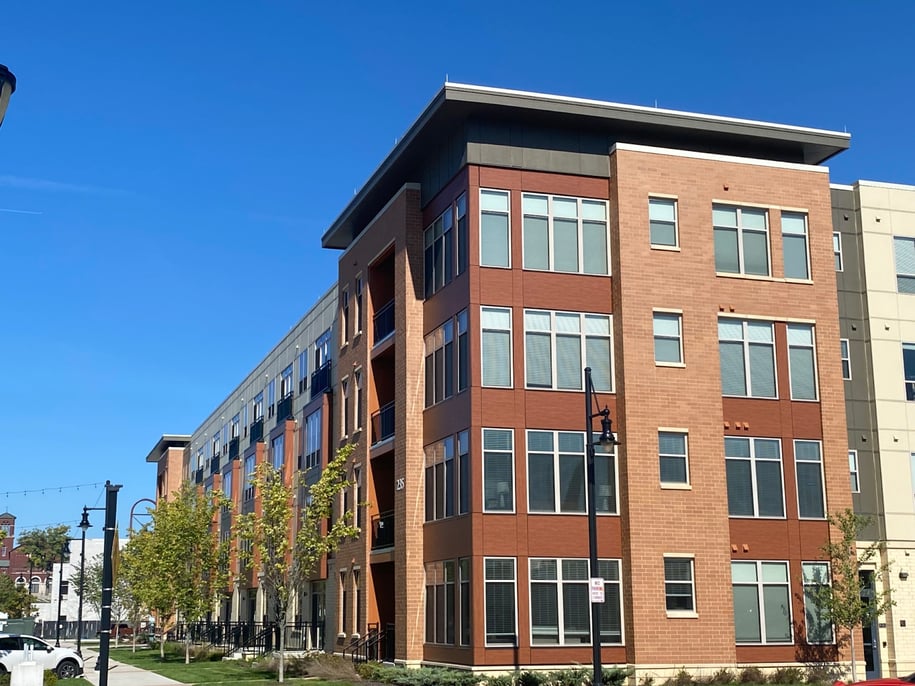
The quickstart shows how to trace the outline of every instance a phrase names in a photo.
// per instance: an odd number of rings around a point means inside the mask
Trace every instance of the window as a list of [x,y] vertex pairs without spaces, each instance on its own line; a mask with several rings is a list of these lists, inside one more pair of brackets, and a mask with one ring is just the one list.
[[860,493],[859,473],[858,464],[858,455],[856,450],[849,450],[848,455],[851,489],[852,493]]
[[787,328],[788,353],[790,376],[791,398],[795,400],[817,400],[817,391],[814,341],[814,329],[813,325],[789,324]]
[[219,430],[217,429],[214,434],[212,441],[212,458],[218,459],[220,455],[221,449],[221,438]]
[[725,437],[726,476],[727,480],[729,515],[735,517],[785,517],[780,443],[778,439]]
[[807,234],[807,215],[803,213],[781,212],[781,218],[784,266],[784,277],[792,279],[801,279],[806,280],[810,278],[809,260]]
[[835,266],[835,271],[839,272],[843,272],[843,258],[841,236],[840,232],[833,232],[833,247]]
[[354,293],[355,297],[355,311],[354,332],[356,336],[363,331],[363,318],[364,314],[363,303],[363,278],[360,276],[356,276]]
[[[59,590],[60,596],[64,597],[68,595],[69,591],[69,580],[65,580],[60,583]],[[60,621],[64,621],[62,617]]]
[[299,393],[304,393],[307,387],[308,371],[308,351],[301,351],[298,356],[298,387]]
[[480,224],[480,265],[491,267],[510,267],[510,246],[509,191],[485,190],[481,189],[480,194],[481,217]]
[[284,455],[285,447],[284,435],[282,434],[273,439],[271,447],[272,449],[272,464],[275,470],[282,470],[284,463],[285,453]]
[[484,642],[488,645],[516,645],[516,579],[514,558],[484,558],[484,597],[486,634]]
[[526,378],[527,387],[564,390],[581,390],[583,386],[583,368],[589,365],[592,369],[592,380],[596,391],[612,392],[611,316],[573,312],[558,312],[527,309],[524,313]]
[[341,394],[341,423],[343,436],[348,436],[351,430],[350,421],[349,384],[349,377],[345,377],[340,380]]
[[242,427],[245,438],[248,434],[249,425],[248,421],[249,417],[249,408],[247,403],[244,403],[244,399],[242,399],[243,404],[242,407]]
[[429,563],[425,564],[426,582],[426,642],[453,645],[455,641],[455,563],[452,559],[447,561]]
[[658,436],[660,472],[660,480],[662,484],[689,484],[689,478],[687,444],[687,432],[659,431]]
[[460,620],[459,637],[460,645],[470,645],[471,637],[471,563],[470,558],[459,558],[458,563],[459,585],[459,604]]
[[677,211],[677,203],[676,199],[660,198],[649,198],[649,218],[650,242],[653,247],[678,247]]
[[818,594],[823,587],[830,585],[829,563],[824,562],[803,562],[802,567],[804,606],[805,615],[806,637],[807,642],[811,644],[832,644],[834,640],[833,626],[827,619],[818,602]]
[[[528,430],[527,434],[528,490],[528,508],[531,513],[583,513],[587,511],[585,479],[585,433],[579,432]],[[594,456],[596,512],[616,513],[616,477],[614,456],[601,453]]]
[[467,201],[466,193],[458,197],[455,205],[455,209],[457,229],[457,254],[456,275],[460,275],[467,270],[469,253],[468,232]]
[[233,502],[233,474],[231,469],[223,473],[222,484],[222,492],[228,503],[224,506],[224,510],[228,511],[231,507],[231,503]]
[[851,380],[852,376],[850,360],[850,356],[849,339],[840,339],[841,360],[842,366],[842,374],[844,380]]
[[915,238],[899,237],[894,237],[895,262],[897,277],[897,289],[899,293],[915,294]]
[[695,599],[694,574],[694,561],[691,557],[673,556],[664,556],[665,594],[666,609],[669,614],[684,613],[694,614],[696,610]]
[[274,416],[276,408],[275,406],[276,396],[276,379],[270,379],[267,388],[267,394],[268,416],[270,417]]
[[717,272],[769,276],[767,210],[751,208],[732,207],[721,205],[713,205],[713,214],[715,263]]
[[514,512],[513,473],[513,432],[508,429],[483,429],[483,454],[484,512]]
[[796,476],[798,496],[798,513],[800,518],[825,518],[825,501],[822,464],[821,445],[820,441],[804,440],[795,440],[794,445]]
[[915,344],[909,343],[903,343],[903,360],[905,383],[905,390],[906,400],[911,401],[915,401]]
[[725,396],[776,397],[775,361],[773,327],[770,322],[736,320],[738,319],[719,319],[718,325],[722,391]]
[[341,345],[346,345],[350,339],[349,306],[349,294],[348,290],[343,290],[340,295],[341,317]]
[[[453,396],[455,392],[466,390],[468,383],[468,347],[467,314],[466,309],[425,337],[425,406],[429,407]],[[457,332],[457,356],[454,347],[455,328]]]
[[[591,645],[591,607],[589,589],[589,562],[585,559],[546,559],[530,558],[529,563],[531,638],[532,645]],[[605,581],[605,603],[601,606],[600,639],[602,644],[622,644],[619,560],[598,560],[598,573]]]
[[603,201],[545,195],[522,194],[523,223],[523,252],[525,269],[604,275],[609,273],[608,258],[607,203]]
[[291,364],[282,371],[281,375],[280,396],[282,400],[294,394],[293,385],[293,365]]
[[321,409],[318,409],[305,417],[304,434],[304,462],[306,468],[310,468],[319,467],[321,463]]
[[319,370],[321,367],[330,362],[330,353],[331,331],[329,329],[324,332],[315,340],[314,347],[314,367],[315,371]]
[[481,310],[481,335],[482,339],[481,362],[482,386],[511,387],[512,383],[512,358],[511,345],[512,313],[510,308],[490,307],[483,306]]
[[230,439],[238,439],[240,435],[240,418],[238,414],[232,417],[230,425]]
[[660,364],[683,364],[682,338],[682,315],[678,313],[653,312],[653,321],[655,361]]
[[425,459],[425,521],[432,521],[453,516],[455,512],[456,489],[455,484],[455,441],[452,435],[443,440],[428,446],[424,449]]
[[362,368],[356,368],[353,373],[353,380],[355,388],[355,401],[354,406],[355,430],[360,430],[363,426],[363,389]]
[[789,598],[788,565],[784,562],[731,562],[736,643],[792,643],[791,605]]
[[244,480],[243,501],[249,501],[254,499],[254,485],[252,481],[255,469],[255,456],[253,455],[246,456],[244,462]]
[[457,315],[456,320],[458,335],[458,355],[457,388],[458,392],[466,390],[469,384],[469,354],[468,331],[468,314],[465,309]]
[[429,297],[452,281],[454,273],[454,250],[453,211],[451,206],[424,231],[425,283],[425,297]]
[[261,392],[256,395],[252,405],[252,411],[254,422],[263,419],[264,409],[264,393]]

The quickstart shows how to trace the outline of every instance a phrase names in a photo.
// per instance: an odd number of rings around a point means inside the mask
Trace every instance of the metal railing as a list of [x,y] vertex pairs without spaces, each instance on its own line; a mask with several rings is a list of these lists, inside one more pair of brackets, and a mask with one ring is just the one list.
[[388,511],[372,517],[371,526],[372,531],[371,548],[375,550],[394,546],[395,536],[394,537],[395,521],[395,515],[394,511]]
[[395,317],[394,300],[391,301],[379,309],[373,317],[374,333],[373,345],[376,345],[394,332],[395,328]]
[[249,434],[250,437],[249,446],[263,439],[264,425],[264,420],[262,416],[251,423]]
[[279,401],[277,404],[276,416],[277,414],[277,421],[283,421],[288,418],[292,417],[293,411],[293,395],[290,393]]
[[[206,644],[223,651],[228,655],[235,653],[264,654],[279,649],[281,626],[274,624],[266,624],[255,622],[210,621],[186,624],[180,623],[169,633],[168,639],[182,642],[189,638],[193,644]],[[324,623],[299,622],[292,622],[285,625],[284,649],[295,652],[317,650],[324,650]]]
[[376,444],[394,436],[395,430],[395,403],[392,401],[376,412],[372,414],[372,444]]
[[326,390],[330,388],[331,383],[331,362],[328,360],[320,367],[313,372],[311,376],[311,399],[313,399]]

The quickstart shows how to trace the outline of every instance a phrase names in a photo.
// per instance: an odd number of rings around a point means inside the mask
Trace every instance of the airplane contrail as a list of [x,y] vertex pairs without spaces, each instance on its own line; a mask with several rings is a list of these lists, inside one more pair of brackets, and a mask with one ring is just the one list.
[[12,213],[16,214],[35,215],[41,215],[44,213],[40,211],[21,210],[9,208],[0,208],[0,212]]

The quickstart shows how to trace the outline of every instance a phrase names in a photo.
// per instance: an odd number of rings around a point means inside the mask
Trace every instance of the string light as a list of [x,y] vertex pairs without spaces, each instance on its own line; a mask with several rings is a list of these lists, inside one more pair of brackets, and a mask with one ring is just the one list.
[[39,493],[44,495],[46,491],[51,491],[56,490],[61,493],[66,490],[78,490],[81,488],[97,488],[103,486],[104,482],[91,483],[65,486],[55,486],[45,487],[27,490],[16,490],[0,492],[0,497],[9,498],[13,496],[34,494]]

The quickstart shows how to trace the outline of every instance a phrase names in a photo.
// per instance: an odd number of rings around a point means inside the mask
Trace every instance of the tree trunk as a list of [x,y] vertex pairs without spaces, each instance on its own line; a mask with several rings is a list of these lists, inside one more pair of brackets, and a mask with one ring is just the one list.
[[854,634],[856,627],[851,628],[850,637],[851,659],[851,683],[857,682],[856,669],[855,646]]
[[185,639],[185,664],[190,664],[190,634],[187,628],[186,629],[187,633]]
[[279,656],[278,679],[279,684],[284,682],[285,652],[285,621],[281,624],[278,624],[279,628]]

